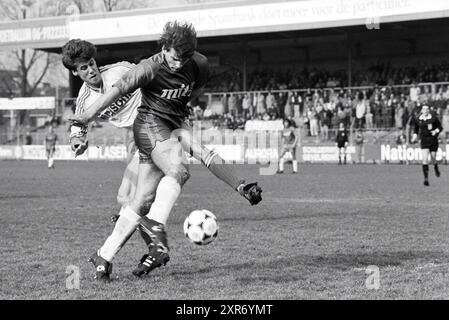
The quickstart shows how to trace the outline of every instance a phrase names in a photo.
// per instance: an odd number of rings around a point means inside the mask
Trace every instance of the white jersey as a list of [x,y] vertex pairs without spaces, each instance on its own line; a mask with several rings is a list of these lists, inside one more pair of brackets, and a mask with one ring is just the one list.
[[[89,109],[93,102],[103,95],[103,94],[111,89],[113,84],[117,82],[123,75],[135,66],[135,65],[128,62],[118,62],[118,63],[107,65],[99,68],[102,80],[102,88],[96,88],[84,83],[81,88],[77,97],[75,114],[78,115]],[[98,120],[107,121],[117,127],[131,127],[137,114],[137,108],[139,107],[141,99],[141,93],[139,88],[138,90],[120,97],[117,101],[102,111],[98,116]]]

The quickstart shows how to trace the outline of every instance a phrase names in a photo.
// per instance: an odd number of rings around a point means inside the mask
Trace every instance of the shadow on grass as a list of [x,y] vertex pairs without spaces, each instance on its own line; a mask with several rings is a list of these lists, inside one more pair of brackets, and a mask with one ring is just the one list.
[[380,268],[385,267],[400,267],[409,268],[412,264],[429,263],[441,264],[449,262],[449,255],[441,251],[411,251],[381,251],[366,253],[338,253],[327,255],[318,256],[314,255],[299,255],[288,257],[271,258],[265,261],[250,261],[243,263],[229,264],[220,266],[174,271],[169,274],[175,278],[185,279],[195,277],[202,273],[218,273],[238,276],[238,280],[244,282],[252,280],[260,280],[274,282],[286,282],[302,280],[314,273],[328,273],[337,271],[344,272],[349,272],[357,268],[366,268],[372,264]]

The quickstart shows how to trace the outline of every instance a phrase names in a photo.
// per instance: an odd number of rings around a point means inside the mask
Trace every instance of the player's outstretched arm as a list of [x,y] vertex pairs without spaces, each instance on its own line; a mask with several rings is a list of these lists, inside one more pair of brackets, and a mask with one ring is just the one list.
[[81,124],[86,125],[99,113],[110,105],[118,99],[121,95],[120,90],[116,87],[112,87],[111,89],[96,100],[87,110],[82,113],[78,115],[73,115],[68,118],[69,121],[76,122]]

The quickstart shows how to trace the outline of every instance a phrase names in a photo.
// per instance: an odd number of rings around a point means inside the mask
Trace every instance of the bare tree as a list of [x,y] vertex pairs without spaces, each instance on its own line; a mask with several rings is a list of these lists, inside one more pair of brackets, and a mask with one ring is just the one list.
[[[51,64],[57,60],[51,54],[36,50],[28,49],[18,49],[11,52],[2,59],[1,68],[5,70],[11,82],[8,88],[17,87],[19,96],[24,97],[28,97],[33,96],[47,73]],[[2,0],[0,3],[0,15],[9,20],[24,20],[34,15],[28,14],[29,11],[33,13],[39,13],[39,8],[36,8],[34,1],[26,0]],[[25,109],[24,111],[19,112],[19,125],[28,122],[27,113]],[[11,70],[11,65],[15,66],[17,70]],[[55,10],[48,5],[47,9]],[[18,73],[18,77],[13,75]]]
[[103,0],[103,5],[104,3],[105,10],[109,12],[114,10],[117,7],[119,0]]

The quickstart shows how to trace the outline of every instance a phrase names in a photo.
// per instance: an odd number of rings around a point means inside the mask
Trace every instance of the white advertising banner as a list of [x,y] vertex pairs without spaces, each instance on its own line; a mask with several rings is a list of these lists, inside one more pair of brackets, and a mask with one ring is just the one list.
[[55,97],[26,97],[24,98],[15,98],[11,99],[5,98],[0,98],[0,110],[22,110],[45,109],[54,109],[56,101]]
[[[399,146],[381,145],[381,153],[380,155],[381,161],[395,162],[404,161],[408,161],[413,162],[418,161],[422,161],[422,153],[420,147],[416,146],[412,147],[408,146]],[[439,161],[446,159],[449,154],[449,144],[439,148],[436,155],[436,160]]]
[[69,39],[78,38],[105,43],[116,43],[158,39],[165,23],[172,20],[185,20],[194,24],[199,36],[214,36],[263,32],[295,30],[365,24],[447,17],[449,9],[449,1],[445,0],[332,0],[274,1],[256,4],[248,2],[242,5],[218,4],[197,6],[190,9],[174,7],[153,12],[146,10],[133,10],[120,15],[116,13],[110,14],[75,15],[64,18],[58,17],[27,22],[14,22],[0,23],[0,47],[20,44],[24,47],[59,46]]
[[268,121],[260,120],[247,120],[245,124],[245,131],[279,131],[284,129],[283,122],[282,120],[272,120]]
[[[302,146],[301,149],[301,160],[305,162],[338,162],[338,158],[339,152],[337,146]],[[351,162],[354,156],[356,151],[354,146],[348,146],[346,149],[346,158],[347,162]]]
[[[382,21],[382,17],[390,17],[389,21],[395,21],[394,16],[403,18],[408,15],[419,15],[430,12],[440,12],[449,10],[449,0],[435,0],[430,2],[418,0],[309,0],[307,1],[291,1],[256,4],[228,7],[197,9],[116,17],[86,20],[77,20],[69,22],[69,37],[87,39],[85,40],[131,37],[144,37],[148,40],[157,39],[167,21],[177,20],[188,21],[194,24],[199,36],[239,33],[257,32],[257,28],[273,28],[287,26],[284,30],[289,30],[288,25],[298,26],[294,29],[301,29],[300,25],[307,25],[303,28],[314,28],[323,27],[322,23],[329,27],[334,26],[365,23],[365,21]],[[240,30],[236,32],[225,32],[236,29]]]

